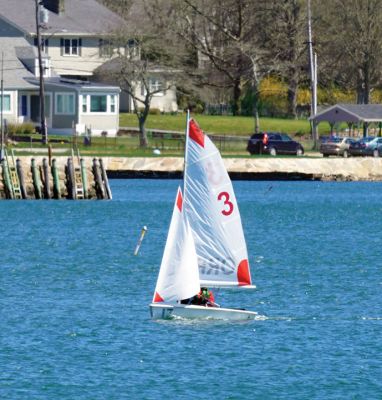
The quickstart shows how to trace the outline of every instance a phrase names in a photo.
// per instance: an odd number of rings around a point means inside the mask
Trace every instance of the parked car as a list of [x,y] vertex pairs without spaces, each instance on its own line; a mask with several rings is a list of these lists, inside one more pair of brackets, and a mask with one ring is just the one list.
[[349,156],[349,147],[351,143],[355,142],[355,140],[351,138],[347,137],[339,137],[333,136],[327,142],[320,144],[320,151],[323,155],[325,157],[332,155],[347,157]]
[[349,155],[354,156],[363,156],[367,155],[365,151],[368,143],[374,139],[373,135],[368,137],[365,137],[351,143],[349,147]]
[[263,132],[261,133],[253,134],[250,138],[247,145],[247,150],[251,155],[256,154],[269,154],[273,156],[278,154],[282,154],[286,155],[291,154],[300,156],[304,154],[304,149],[302,145],[298,142],[290,138],[287,134],[276,132]]
[[382,137],[377,137],[375,138],[369,142],[368,142],[364,151],[365,155],[374,156],[374,157],[378,157],[382,155]]

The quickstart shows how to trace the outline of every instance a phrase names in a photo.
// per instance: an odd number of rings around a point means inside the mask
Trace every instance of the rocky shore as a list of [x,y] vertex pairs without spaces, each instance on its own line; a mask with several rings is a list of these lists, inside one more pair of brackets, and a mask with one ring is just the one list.
[[[257,158],[225,158],[224,162],[232,179],[252,180],[312,180],[335,181],[382,181],[382,158],[367,157],[363,158],[333,158],[293,157]],[[181,178],[184,162],[183,158],[177,157],[104,157],[103,162],[108,174],[109,178]],[[62,168],[67,162],[68,156],[55,157],[58,166]],[[20,156],[23,165],[29,166],[32,157],[28,156]],[[84,157],[86,166],[92,166],[92,157]],[[36,161],[41,163],[42,156],[35,156]]]
[[[225,158],[224,162],[232,179],[277,180],[312,180],[335,181],[382,181],[382,159],[369,157],[365,158],[315,158],[301,157],[279,158]],[[110,177],[125,177],[129,178],[142,177],[180,177],[183,170],[184,158],[168,157],[159,157],[157,158],[104,158],[104,163]]]

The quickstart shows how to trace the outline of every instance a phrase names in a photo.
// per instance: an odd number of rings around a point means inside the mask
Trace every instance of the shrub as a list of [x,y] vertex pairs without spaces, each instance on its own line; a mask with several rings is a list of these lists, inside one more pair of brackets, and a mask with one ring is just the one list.
[[35,126],[31,123],[9,123],[7,126],[7,133],[11,136],[18,134],[27,134],[25,135],[33,134],[35,131]]
[[150,108],[149,113],[151,115],[160,115],[161,113],[161,111],[157,108]]

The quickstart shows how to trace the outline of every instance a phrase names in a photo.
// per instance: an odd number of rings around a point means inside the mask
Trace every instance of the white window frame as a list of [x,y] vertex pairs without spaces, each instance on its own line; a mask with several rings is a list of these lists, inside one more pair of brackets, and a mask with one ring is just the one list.
[[[164,88],[163,90],[164,83],[163,85],[163,80],[159,78],[151,77],[153,78],[149,78],[149,83],[148,81],[150,92],[152,92],[155,90],[161,89],[162,90],[153,94],[154,97],[159,96],[157,97],[164,96],[165,92]],[[141,95],[144,96],[146,95],[146,89],[144,85],[142,83],[141,88]]]
[[[62,52],[63,56],[68,57],[79,57],[81,49],[80,48],[80,38],[64,38],[63,41],[63,47]],[[75,54],[73,54],[73,41],[76,40],[77,42],[77,53]],[[69,49],[69,53],[66,53],[66,41],[68,41],[70,42]]]
[[[80,100],[81,102],[81,115],[116,115],[118,112],[118,97],[116,94],[100,93],[83,93]],[[106,96],[106,112],[91,112],[91,96]],[[86,112],[82,110],[86,104]],[[114,111],[111,110],[114,105]]]
[[[5,110],[3,109],[3,114],[13,114],[13,93],[8,91],[4,91],[3,94],[4,99],[5,97],[9,96],[10,105],[10,109],[9,110]],[[0,111],[2,107],[3,108],[3,104],[1,104],[1,100],[0,98],[0,102],[1,106],[0,109]]]
[[[75,94],[70,92],[59,92],[55,93],[55,103],[54,110],[56,115],[75,115]],[[58,96],[71,97],[73,98],[73,110],[64,111],[62,112],[58,111]]]

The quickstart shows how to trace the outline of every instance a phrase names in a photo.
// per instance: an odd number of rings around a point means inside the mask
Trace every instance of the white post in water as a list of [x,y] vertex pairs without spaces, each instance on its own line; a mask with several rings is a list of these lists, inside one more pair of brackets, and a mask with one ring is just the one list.
[[147,231],[147,227],[145,226],[144,226],[141,231],[141,234],[135,249],[134,253],[135,257],[138,253],[144,237]]

